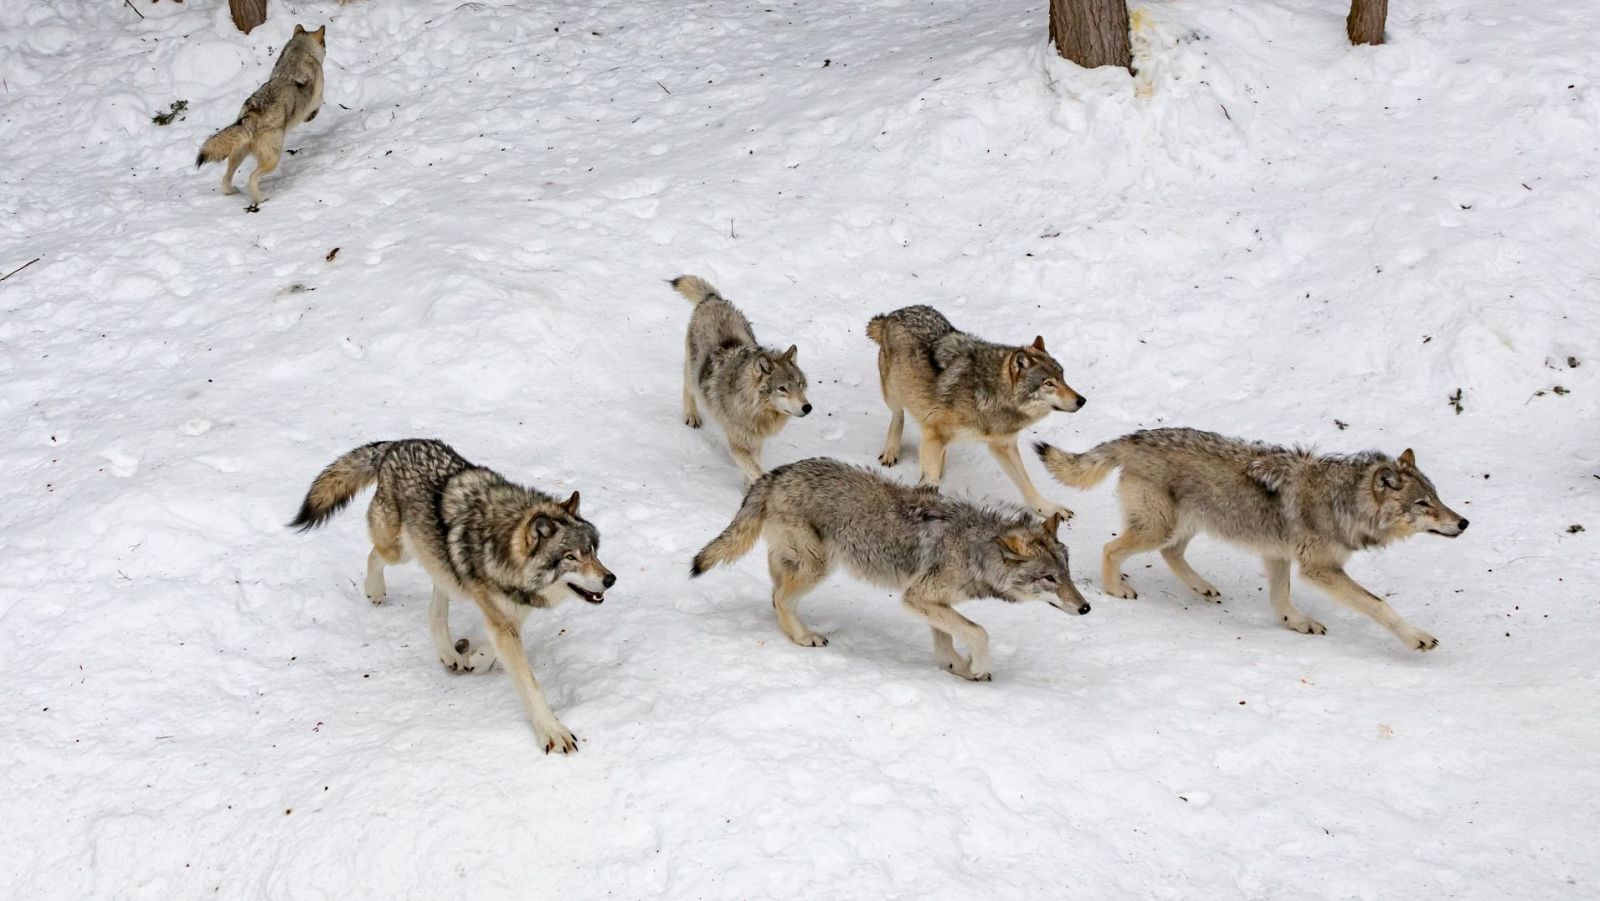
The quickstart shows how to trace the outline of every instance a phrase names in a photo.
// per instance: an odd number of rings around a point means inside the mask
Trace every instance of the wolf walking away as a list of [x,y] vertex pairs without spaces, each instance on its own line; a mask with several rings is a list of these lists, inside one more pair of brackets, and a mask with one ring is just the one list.
[[[908,487],[866,470],[827,458],[815,458],[778,467],[751,486],[731,524],[695,556],[690,573],[697,577],[716,565],[730,563],[747,553],[761,536],[766,538],[773,604],[781,629],[801,646],[825,646],[828,640],[808,628],[795,613],[799,599],[819,584],[840,561],[863,580],[902,591],[904,606],[931,626],[935,657],[946,670],[973,682],[991,679],[987,631],[953,609],[958,602],[992,597],[1011,602],[1042,600],[1059,609],[1081,615],[1091,610],[1070,578],[1067,548],[1056,539],[1057,515],[1042,523],[1030,514],[985,508],[943,496],[933,487]],[[952,641],[962,642],[968,654],[960,657]]]
[[920,458],[922,483],[938,487],[942,479],[947,444],[974,439],[985,443],[1029,506],[1042,515],[1072,516],[1072,510],[1042,498],[1026,472],[1017,445],[1017,434],[1054,411],[1072,412],[1081,409],[1087,401],[1065,383],[1062,366],[1046,351],[1042,336],[1024,348],[999,345],[956,330],[942,314],[929,306],[912,306],[872,318],[865,331],[880,347],[878,362],[883,397],[892,415],[880,462],[889,468],[898,463],[906,410],[910,411],[922,428]]
[[[440,661],[453,672],[488,668],[498,658],[515,684],[543,750],[569,753],[577,749],[577,738],[555,718],[532,672],[520,632],[532,609],[552,607],[574,596],[597,605],[617,579],[598,559],[599,535],[594,526],[580,516],[578,492],[562,502],[540,491],[513,484],[492,471],[469,463],[443,442],[429,440],[404,440],[364,445],[338,458],[317,476],[291,526],[304,531],[321,525],[369,484],[378,486],[366,515],[373,548],[368,559],[365,592],[375,606],[386,594],[384,568],[414,557],[434,580],[429,624]],[[492,647],[472,649],[466,639],[453,643],[447,626],[450,597],[470,598],[484,614]]]
[[760,346],[746,317],[702,278],[685,275],[668,282],[695,306],[686,335],[683,399],[684,422],[692,428],[701,427],[699,403],[722,425],[733,459],[744,474],[747,486],[762,475],[760,456],[764,442],[779,431],[791,416],[805,417],[813,410],[806,396],[806,378],[796,361],[797,347],[792,345],[782,353]]
[[289,130],[315,118],[322,103],[326,25],[312,32],[297,24],[292,37],[282,50],[268,80],[246,100],[235,123],[215,133],[203,143],[197,158],[196,167],[226,159],[228,163],[221,182],[223,193],[229,195],[236,193],[233,181],[235,171],[246,156],[253,156],[257,165],[247,181],[255,210],[264,198],[259,185],[260,178],[274,170],[279,162],[286,134]]
[[1441,503],[1433,484],[1417,467],[1414,453],[1408,449],[1395,460],[1377,451],[1339,457],[1239,440],[1204,431],[1176,428],[1137,432],[1074,455],[1041,442],[1034,446],[1049,472],[1066,485],[1087,489],[1120,467],[1119,495],[1124,519],[1124,532],[1104,547],[1102,577],[1105,593],[1122,598],[1137,597],[1120,568],[1132,554],[1158,549],[1178,579],[1204,597],[1219,597],[1219,591],[1191,568],[1183,555],[1192,537],[1205,532],[1263,555],[1273,609],[1288,628],[1306,634],[1325,634],[1325,626],[1301,614],[1290,602],[1291,563],[1299,563],[1301,576],[1342,603],[1383,624],[1409,648],[1426,651],[1436,647],[1437,639],[1405,622],[1389,604],[1352,580],[1342,566],[1355,551],[1386,545],[1422,531],[1454,538],[1468,528],[1468,521]]

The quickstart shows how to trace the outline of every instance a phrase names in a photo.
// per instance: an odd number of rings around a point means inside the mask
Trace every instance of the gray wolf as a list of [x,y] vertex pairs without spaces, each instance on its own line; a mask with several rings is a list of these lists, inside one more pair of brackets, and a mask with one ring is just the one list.
[[[773,605],[781,628],[794,643],[810,647],[826,646],[827,639],[809,629],[796,615],[797,602],[841,563],[863,580],[902,591],[905,608],[931,626],[935,656],[942,668],[973,682],[991,679],[987,631],[953,609],[961,601],[992,597],[1011,602],[1044,600],[1056,608],[1081,615],[1091,610],[1071,580],[1067,548],[1056,539],[1057,515],[1042,523],[1029,513],[985,508],[948,497],[929,486],[909,487],[869,471],[831,459],[813,458],[775,468],[752,485],[730,525],[695,556],[690,574],[697,577],[716,565],[730,563],[747,553],[761,536],[766,538]],[[959,657],[952,640],[961,641],[969,654]]]
[[937,310],[919,304],[872,318],[866,334],[879,345],[878,365],[883,397],[892,415],[880,462],[888,468],[898,463],[906,410],[921,424],[921,483],[938,487],[942,479],[947,444],[974,439],[985,443],[1029,506],[1042,515],[1072,516],[1072,510],[1042,498],[1027,474],[1017,447],[1017,434],[1054,411],[1072,412],[1081,409],[1087,401],[1065,383],[1062,366],[1046,351],[1042,335],[1023,348],[997,344],[959,331]]
[[232,181],[235,171],[247,155],[255,157],[256,167],[247,181],[255,210],[264,198],[259,185],[260,178],[274,170],[279,162],[286,134],[289,130],[315,118],[322,103],[326,26],[310,32],[297,24],[292,37],[282,50],[267,81],[246,100],[235,123],[215,133],[204,142],[197,156],[196,167],[226,159],[228,163],[221,182],[223,194],[237,193]]
[[1409,648],[1426,651],[1436,647],[1437,639],[1404,621],[1389,604],[1355,582],[1342,568],[1353,552],[1383,546],[1422,531],[1454,538],[1468,528],[1469,521],[1442,504],[1432,482],[1417,468],[1415,454],[1409,448],[1394,460],[1376,450],[1352,455],[1327,455],[1235,439],[1204,431],[1176,428],[1135,432],[1075,455],[1041,442],[1034,446],[1052,476],[1070,486],[1087,489],[1120,467],[1119,495],[1124,519],[1124,532],[1104,547],[1102,581],[1105,593],[1122,598],[1137,597],[1120,568],[1129,555],[1157,549],[1180,580],[1203,597],[1219,597],[1217,589],[1193,570],[1183,556],[1192,537],[1203,532],[1258,552],[1264,559],[1273,609],[1287,628],[1306,634],[1325,634],[1325,626],[1301,614],[1290,602],[1290,563],[1299,563],[1301,576],[1342,603],[1383,624]]
[[760,346],[745,315],[704,279],[685,275],[668,282],[695,306],[686,335],[683,398],[684,422],[692,428],[701,427],[700,404],[722,425],[733,459],[743,473],[747,486],[762,475],[760,456],[763,443],[783,428],[790,416],[805,417],[813,409],[806,396],[806,378],[796,361],[797,347],[792,345],[782,353]]
[[[292,525],[303,532],[321,525],[369,484],[377,486],[366,516],[373,547],[368,559],[365,593],[374,605],[385,598],[384,568],[414,558],[432,578],[431,632],[440,661],[453,672],[487,668],[498,658],[513,681],[544,752],[569,753],[577,749],[577,738],[556,719],[533,675],[521,637],[522,625],[532,610],[552,607],[573,597],[598,605],[617,578],[598,560],[599,536],[594,526],[579,515],[578,492],[561,502],[542,492],[511,483],[493,471],[473,465],[441,441],[415,440],[372,442],[340,456],[316,477]],[[470,652],[467,640],[453,643],[447,626],[450,597],[470,598],[483,612],[492,646]]]

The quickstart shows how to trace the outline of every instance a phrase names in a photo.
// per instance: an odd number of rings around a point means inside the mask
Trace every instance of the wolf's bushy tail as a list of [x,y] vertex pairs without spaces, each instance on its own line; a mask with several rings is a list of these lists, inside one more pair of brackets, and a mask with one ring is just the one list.
[[668,281],[671,286],[696,306],[708,299],[721,297],[716,288],[705,280],[697,276],[683,275]]
[[203,144],[199,151],[196,162],[197,169],[207,163],[221,161],[228,158],[251,140],[252,134],[251,130],[242,119],[211,135]]
[[1077,488],[1088,488],[1098,484],[1123,463],[1121,452],[1124,445],[1124,439],[1119,439],[1101,444],[1086,452],[1076,454],[1067,452],[1041,441],[1034,444],[1034,449],[1050,473],[1059,481],[1066,485]]
[[868,323],[865,330],[868,338],[882,346],[885,339],[884,328],[888,320],[888,316],[883,313],[872,318]]
[[758,540],[766,518],[765,506],[772,487],[773,473],[768,473],[751,485],[731,523],[714,539],[696,554],[691,567],[691,576],[696,577],[718,565],[730,563],[748,553]]
[[377,479],[379,461],[384,451],[392,442],[382,441],[361,446],[339,457],[325,468],[314,480],[296,517],[288,525],[301,531],[307,531],[320,525],[344,507],[358,493]]

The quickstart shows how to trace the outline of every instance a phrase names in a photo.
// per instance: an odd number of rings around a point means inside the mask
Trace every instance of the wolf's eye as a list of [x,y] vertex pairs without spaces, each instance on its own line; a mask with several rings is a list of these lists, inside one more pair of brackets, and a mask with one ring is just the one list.
[[1052,389],[1057,386],[1053,379],[1045,379],[1041,386],[1048,389]]
[[1420,499],[1414,503],[1416,507],[1424,510],[1431,509],[1431,504],[1425,499]]
[[564,560],[570,562],[577,562],[577,556],[572,553],[568,553],[564,555]]
[[1053,585],[1057,584],[1058,580],[1054,575],[1047,574],[1041,577],[1040,581],[1046,584]]
[[789,392],[787,387],[780,386],[776,389],[779,394],[788,394]]

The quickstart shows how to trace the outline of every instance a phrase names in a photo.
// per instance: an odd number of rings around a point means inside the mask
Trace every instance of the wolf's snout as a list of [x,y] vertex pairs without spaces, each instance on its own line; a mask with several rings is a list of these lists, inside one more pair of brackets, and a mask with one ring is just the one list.
[[1458,523],[1458,529],[1463,532],[1467,529],[1469,525],[1469,521],[1465,518],[1461,518]]
[[1081,410],[1086,405],[1087,401],[1086,397],[1079,395],[1074,410]]
[[811,404],[807,403],[801,407],[800,415],[803,416],[808,415],[813,409]]
[[616,577],[613,573],[608,573],[603,577],[602,582],[603,586],[608,589],[614,585],[616,581]]
[[1078,615],[1085,615],[1091,611],[1091,607],[1086,601],[1078,607],[1076,611]]

